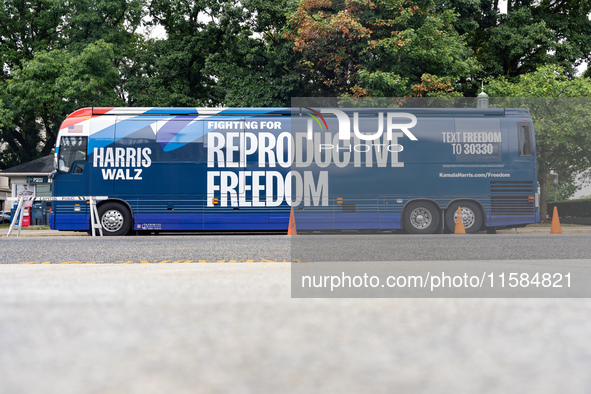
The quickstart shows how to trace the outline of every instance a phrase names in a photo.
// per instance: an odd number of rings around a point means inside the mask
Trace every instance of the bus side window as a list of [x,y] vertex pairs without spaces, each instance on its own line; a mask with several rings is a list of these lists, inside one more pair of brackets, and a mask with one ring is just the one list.
[[522,157],[533,157],[533,148],[531,130],[529,124],[518,124],[518,133],[519,155]]
[[84,170],[85,164],[86,163],[76,163],[74,166],[73,174],[82,174]]

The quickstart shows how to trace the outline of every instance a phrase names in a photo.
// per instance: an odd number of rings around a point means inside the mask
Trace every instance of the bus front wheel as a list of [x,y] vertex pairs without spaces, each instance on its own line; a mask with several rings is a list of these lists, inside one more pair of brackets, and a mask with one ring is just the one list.
[[448,230],[453,233],[455,230],[455,225],[457,217],[457,212],[459,206],[461,209],[464,226],[466,233],[471,234],[478,232],[483,224],[484,217],[481,209],[478,204],[470,201],[459,201],[451,204],[447,209],[445,213],[445,220]]
[[415,201],[417,202],[412,202],[407,205],[404,210],[403,221],[403,227],[408,233],[415,234],[433,234],[439,226],[440,220],[439,210],[435,204],[425,201]]
[[102,225],[104,235],[115,236],[123,235],[127,234],[131,227],[131,215],[127,208],[122,205],[122,204],[114,202],[108,202],[98,207],[98,211],[101,225]]

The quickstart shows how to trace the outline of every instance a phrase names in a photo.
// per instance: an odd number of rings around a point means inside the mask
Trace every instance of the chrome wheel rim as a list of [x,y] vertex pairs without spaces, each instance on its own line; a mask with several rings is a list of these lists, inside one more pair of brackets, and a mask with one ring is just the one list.
[[[469,228],[474,224],[475,220],[475,215],[473,211],[471,209],[467,208],[461,208],[462,215],[463,219],[463,223],[465,228]],[[454,223],[457,222],[457,209],[454,214]]]
[[424,229],[428,227],[433,222],[433,218],[430,211],[427,208],[420,207],[413,210],[410,215],[410,222],[412,226],[418,229]]
[[111,232],[115,232],[121,229],[124,223],[124,218],[121,212],[114,209],[106,211],[102,216],[101,221],[102,226],[105,230]]

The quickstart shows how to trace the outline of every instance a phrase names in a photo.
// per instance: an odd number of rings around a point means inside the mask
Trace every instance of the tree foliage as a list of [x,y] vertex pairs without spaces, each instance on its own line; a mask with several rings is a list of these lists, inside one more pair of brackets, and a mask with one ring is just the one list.
[[120,88],[119,67],[127,53],[143,14],[143,0],[7,0],[0,3],[0,57],[3,67],[0,77],[0,141],[6,145],[0,153],[0,164],[4,167],[30,160],[49,153],[53,146],[59,125],[66,115],[81,106],[116,105],[123,102],[117,100],[117,93]]
[[511,82],[503,77],[488,81],[487,90],[492,96],[508,98],[496,102],[502,106],[523,106],[529,108],[534,122],[536,138],[538,166],[538,181],[541,191],[541,214],[545,217],[546,199],[548,176],[551,171],[558,173],[563,188],[574,184],[577,175],[591,167],[591,98],[591,79],[583,77],[569,79],[561,66],[545,66],[532,73],[521,75],[517,82]]
[[99,40],[114,44],[114,51],[121,56],[132,34],[139,24],[143,14],[143,0],[5,0],[0,5],[0,59],[3,64],[4,79],[12,72],[22,67],[24,62],[32,60],[36,53],[50,51],[56,49],[63,49],[79,54],[86,46]]
[[580,65],[591,60],[591,22],[589,18],[591,11],[591,0],[565,0],[561,1],[545,0],[506,0],[506,13],[500,13],[500,0],[450,0],[444,7],[454,8],[458,16],[455,26],[459,33],[465,36],[468,46],[474,51],[476,59],[481,66],[480,72],[473,75],[474,79],[463,82],[463,91],[475,96],[479,87],[477,81],[486,78],[503,76],[513,79],[523,74],[535,72],[540,66],[555,65],[563,67],[567,74],[572,77]]
[[292,45],[279,33],[286,20],[285,11],[289,1],[268,2],[260,0],[234,1],[198,1],[194,2],[153,0],[149,5],[149,16],[153,25],[162,26],[166,32],[166,39],[140,39],[131,60],[127,65],[124,72],[127,90],[127,101],[129,105],[162,106],[266,106],[289,105],[290,96],[303,94],[305,90],[303,80],[297,72],[297,55],[292,49]]
[[59,127],[65,115],[81,107],[90,106],[117,105],[116,86],[119,81],[119,74],[113,63],[114,55],[112,45],[100,40],[83,49],[79,56],[60,49],[37,53],[32,60],[26,61],[5,84],[6,90],[2,93],[5,113],[1,136],[8,146],[4,152],[5,165],[9,165],[21,160],[29,160],[49,153],[54,146]]
[[[591,0],[508,0],[506,13],[500,12],[498,0],[279,0],[271,2],[263,0],[6,0],[0,4],[0,57],[3,67],[0,76],[0,141],[5,147],[0,153],[0,166],[8,166],[46,154],[52,148],[59,122],[78,106],[119,105],[142,106],[288,106],[292,97],[320,96],[339,97],[374,96],[474,96],[483,79],[495,78],[496,86],[507,95],[531,94],[513,87],[539,83],[533,76],[544,65],[561,66],[565,80],[574,83],[575,68],[591,60]],[[146,34],[152,28],[162,28],[165,33],[156,39]],[[555,94],[549,88],[534,94]]]
[[284,35],[294,42],[294,50],[302,54],[302,63],[307,77],[316,85],[320,95],[383,96],[399,96],[411,94],[422,94],[419,88],[413,89],[413,85],[420,85],[427,74],[454,81],[468,76],[477,69],[470,50],[453,26],[456,17],[452,9],[440,10],[434,1],[388,0],[363,1],[359,0],[303,0],[289,17],[290,26]]

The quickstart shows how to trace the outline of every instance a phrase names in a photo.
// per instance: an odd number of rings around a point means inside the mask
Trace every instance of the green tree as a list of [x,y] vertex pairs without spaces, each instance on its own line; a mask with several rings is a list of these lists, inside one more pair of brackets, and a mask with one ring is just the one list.
[[314,91],[304,77],[300,64],[301,55],[293,50],[294,43],[283,36],[284,27],[287,22],[286,11],[293,3],[286,0],[271,2],[263,0],[248,0],[240,2],[247,12],[248,17],[241,24],[248,27],[241,36],[234,36],[227,50],[218,52],[208,58],[206,68],[208,74],[216,76],[223,106],[290,106],[292,97],[302,97],[314,95]]
[[150,3],[149,14],[153,23],[165,27],[166,39],[140,40],[131,62],[124,71],[129,105],[230,106],[266,106],[289,105],[290,97],[305,94],[304,80],[297,70],[297,54],[292,51],[293,44],[282,36],[281,30],[286,21],[285,12],[290,3],[286,0],[271,2],[260,0],[248,0],[239,2],[235,0],[190,2],[154,0]]
[[0,139],[8,146],[0,152],[0,165],[4,166],[17,164],[24,160],[30,160],[49,152],[55,141],[55,133],[64,117],[78,106],[105,103],[116,104],[112,93],[121,88],[118,75],[112,72],[128,57],[129,48],[136,36],[135,31],[142,20],[144,0],[7,0],[0,3],[0,60],[3,66],[0,76],[0,94],[5,112],[0,130]]
[[133,56],[133,62],[125,73],[127,77],[128,104],[143,106],[215,106],[221,104],[220,96],[224,94],[218,90],[218,76],[209,74],[205,70],[208,58],[218,53],[232,52],[235,48],[234,42],[248,34],[248,26],[242,25],[248,15],[237,1],[219,1],[211,0],[191,2],[176,0],[152,0],[149,5],[149,15],[152,25],[162,26],[166,33],[166,39],[157,39],[141,40]]
[[55,144],[60,125],[66,115],[81,107],[90,106],[112,106],[118,103],[115,87],[119,82],[119,74],[113,63],[114,56],[112,45],[101,41],[88,45],[78,56],[61,49],[37,53],[32,60],[24,62],[22,69],[18,69],[9,80],[4,83],[3,100],[6,110],[5,123],[0,130],[0,139],[8,145],[4,152],[4,165],[13,165],[20,161],[26,161],[49,153]]
[[503,76],[513,79],[520,75],[535,72],[539,67],[552,64],[563,67],[568,76],[574,76],[577,68],[583,63],[591,61],[591,22],[588,17],[591,12],[591,1],[567,0],[560,1],[546,0],[506,0],[507,13],[500,13],[500,0],[450,0],[440,4],[441,9],[453,9],[457,16],[454,26],[460,35],[465,36],[469,46],[475,54],[482,70],[462,82],[465,94],[473,96],[478,93],[479,81],[485,78]]
[[569,181],[565,182],[559,182],[557,186],[554,186],[551,175],[547,181],[547,185],[548,184],[546,196],[546,201],[549,202],[561,201],[569,199],[578,189],[576,185]]
[[[386,96],[396,96],[427,93],[425,79],[436,79],[453,90],[456,81],[469,76],[477,70],[476,62],[472,58],[472,53],[453,26],[456,16],[452,9],[441,9],[434,0],[378,0],[374,1],[348,0],[303,0],[298,3],[298,8],[290,16],[288,29],[286,36],[294,41],[294,49],[302,54],[302,64],[307,72],[307,78],[315,83],[321,95]],[[414,85],[423,87],[413,89]]]
[[538,174],[538,181],[540,188],[540,207],[543,220],[546,216],[546,197],[548,190],[548,177],[551,171],[558,173],[559,179],[564,186],[573,184],[576,175],[591,167],[591,95],[591,79],[583,77],[569,79],[561,66],[546,66],[538,69],[538,71],[520,76],[517,82],[511,82],[504,77],[489,80],[485,90],[492,96],[508,98],[494,101],[499,106],[523,106],[529,108],[534,122],[537,148]]
[[144,0],[5,0],[0,5],[0,59],[4,66],[3,70],[4,78],[9,77],[12,72],[22,66],[24,62],[31,60],[37,52],[44,52],[56,49],[65,49],[79,53],[89,44],[102,40],[113,44],[117,56],[123,56],[124,45],[130,41],[142,18]]

